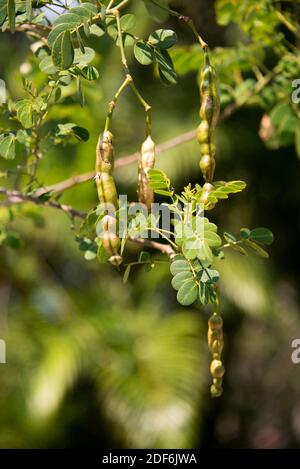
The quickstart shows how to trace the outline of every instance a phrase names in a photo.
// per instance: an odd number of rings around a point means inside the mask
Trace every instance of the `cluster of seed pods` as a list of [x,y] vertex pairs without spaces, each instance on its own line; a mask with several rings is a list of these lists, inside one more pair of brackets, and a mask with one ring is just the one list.
[[[197,130],[197,138],[199,143],[202,156],[200,162],[200,168],[202,172],[205,183],[202,189],[202,193],[200,202],[206,204],[210,192],[214,190],[213,181],[216,163],[215,161],[216,147],[213,141],[215,128],[219,115],[220,102],[218,93],[216,72],[210,61],[208,51],[206,48],[204,51],[204,65],[201,71],[200,80],[200,91],[201,101],[200,114],[201,122]],[[212,209],[213,205],[208,205],[207,208]]]
[[[99,200],[100,204],[109,204],[114,207],[116,212],[118,208],[118,194],[113,176],[114,160],[113,135],[108,131],[104,131],[99,138],[96,150],[96,174],[95,178]],[[102,227],[102,245],[110,256],[109,261],[112,265],[119,266],[122,262],[122,258],[119,252],[121,243],[118,235],[117,234],[115,214],[105,214],[101,221]]]

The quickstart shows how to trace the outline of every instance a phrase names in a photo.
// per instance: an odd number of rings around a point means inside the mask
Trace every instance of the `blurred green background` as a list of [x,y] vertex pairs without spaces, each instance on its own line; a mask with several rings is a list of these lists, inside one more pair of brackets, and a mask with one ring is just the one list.
[[[122,284],[122,275],[109,266],[99,266],[96,261],[86,262],[74,239],[76,231],[65,214],[28,204],[11,225],[22,234],[22,247],[17,250],[2,246],[0,254],[0,338],[5,339],[7,348],[7,363],[0,366],[0,448],[46,448],[109,447],[140,448],[300,448],[300,366],[291,363],[291,340],[300,338],[299,283],[297,253],[300,233],[299,202],[300,164],[293,147],[269,151],[257,135],[263,111],[253,106],[240,110],[218,128],[217,180],[244,179],[249,186],[244,193],[220,204],[210,215],[223,231],[236,232],[240,226],[267,226],[275,233],[275,242],[270,250],[270,260],[261,260],[227,253],[227,264],[220,262],[222,302],[225,333],[225,361],[226,373],[223,397],[212,401],[209,394],[209,356],[206,343],[206,327],[211,308],[181,308],[171,287],[168,264],[158,264],[150,274],[136,266],[127,285]],[[88,129],[91,135],[89,142],[51,150],[41,162],[38,178],[46,185],[73,175],[93,169],[95,143],[103,124],[108,102],[123,78],[118,52],[109,39],[94,40],[99,54],[94,62],[100,73],[100,80],[84,86],[86,106],[82,109],[71,91],[67,105],[56,105],[52,112],[55,121],[67,119]],[[145,69],[132,61],[131,68],[144,95],[153,105],[153,135],[159,143],[195,127],[198,121],[199,93],[195,72],[181,77],[177,86],[165,87]],[[128,89],[121,98],[113,122],[117,158],[136,151],[144,137],[144,115]],[[10,93],[13,97],[22,97],[20,66],[30,74],[28,41],[19,33],[14,36],[1,33],[0,54],[0,77],[5,79]],[[199,150],[196,142],[190,142],[158,156],[157,166],[166,171],[178,189],[189,182],[200,182]],[[190,0],[186,2],[173,2],[183,13],[192,15],[198,28],[211,46],[226,46],[228,39],[224,28],[216,27],[213,2]],[[83,210],[89,210],[97,204],[95,186],[90,182],[66,191],[61,200]],[[115,172],[120,191],[134,200],[136,187],[136,169],[134,165]],[[190,33],[170,19],[167,25],[177,30],[182,43],[193,42]],[[139,33],[144,35],[156,28],[144,14],[138,25]],[[137,257],[138,246],[130,244],[126,261]],[[10,217],[7,208],[0,208],[1,220]],[[138,13],[143,6],[136,2],[135,8]]]

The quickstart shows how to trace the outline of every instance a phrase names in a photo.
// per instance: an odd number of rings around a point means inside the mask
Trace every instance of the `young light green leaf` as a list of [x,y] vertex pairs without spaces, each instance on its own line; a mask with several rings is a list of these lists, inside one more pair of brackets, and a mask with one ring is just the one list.
[[11,135],[6,136],[0,140],[0,155],[4,158],[8,160],[13,160],[15,157],[15,137],[13,134],[9,134]]
[[219,199],[227,199],[229,194],[234,194],[240,192],[246,187],[246,183],[243,181],[238,180],[236,181],[224,182],[220,182],[216,183],[216,189],[211,192],[210,193],[208,197],[208,204],[213,204],[217,203]]
[[57,73],[58,71],[54,64],[51,56],[46,56],[40,61],[39,66],[40,70],[48,75],[51,75]]
[[269,256],[267,252],[260,246],[255,242],[254,241],[246,240],[244,242],[247,247],[251,249],[254,253],[263,258],[268,258]]
[[17,118],[22,125],[25,129],[31,128],[33,125],[33,103],[32,101],[28,99],[18,101],[15,105],[16,112],[17,114]]
[[177,295],[177,299],[179,303],[183,306],[188,306],[194,303],[196,300],[198,296],[198,286],[197,284],[193,278],[189,280],[185,281],[179,289]]
[[193,275],[191,271],[184,271],[176,274],[173,278],[171,283],[173,288],[176,290],[179,290],[182,285],[187,281],[191,281],[191,280],[195,281]]
[[95,36],[100,37],[104,35],[105,33],[105,32],[101,27],[100,29],[99,25],[94,24],[90,26],[89,30],[90,34]]
[[171,264],[170,269],[172,275],[174,276],[179,273],[184,272],[189,272],[190,270],[190,266],[189,262],[185,260],[183,256],[179,259],[177,259],[177,255],[174,260]]
[[132,29],[136,24],[136,19],[134,15],[132,14],[124,14],[120,19],[121,27],[122,31],[126,32]]
[[202,272],[201,274],[200,281],[204,283],[216,283],[219,279],[219,272],[213,269],[207,268],[205,268]]
[[170,187],[170,181],[169,179],[163,171],[158,169],[150,169],[148,172],[149,184],[150,188],[156,193],[158,190],[161,191],[165,191],[169,194],[171,192]]
[[82,67],[83,66],[89,64],[93,60],[95,56],[95,52],[92,48],[88,47],[84,47],[84,52],[83,52],[78,48],[75,49],[74,54],[74,63]]

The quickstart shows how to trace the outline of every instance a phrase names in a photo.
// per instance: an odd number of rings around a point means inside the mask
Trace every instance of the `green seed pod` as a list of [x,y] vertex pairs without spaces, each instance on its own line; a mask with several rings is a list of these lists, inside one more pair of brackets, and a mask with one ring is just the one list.
[[95,178],[96,182],[97,189],[99,201],[101,203],[108,203],[113,204],[117,209],[118,205],[118,196],[116,187],[114,179],[112,175],[108,172],[100,172],[102,173],[97,173]]
[[214,399],[216,397],[220,397],[222,395],[223,391],[222,387],[217,387],[213,384],[210,389],[211,395]]
[[113,136],[110,131],[104,131],[100,136],[98,142],[96,150],[96,174],[95,178],[96,182],[99,200],[100,203],[110,203],[114,205],[117,210],[118,204],[118,197],[114,179],[112,175],[114,162]]
[[201,195],[198,201],[206,206],[206,210],[210,210],[214,208],[216,204],[208,203],[208,198],[210,193],[215,190],[214,186],[213,185],[209,183],[205,183],[202,189],[202,191]]
[[103,233],[102,245],[105,249],[110,255],[109,262],[113,265],[118,266],[122,263],[123,259],[122,258],[119,254],[119,251],[121,244],[119,237],[114,233],[107,231]]
[[110,131],[104,131],[99,137],[96,150],[96,172],[101,172],[106,170],[111,171],[113,170],[114,160],[113,136]]
[[221,360],[215,359],[211,362],[210,369],[210,371],[213,378],[221,378],[224,376],[225,370]]
[[210,142],[210,128],[208,123],[206,120],[202,120],[202,121],[198,127],[197,130],[197,138],[200,145],[205,144],[209,144]]
[[203,155],[208,154],[214,157],[216,153],[216,145],[211,143],[202,143],[200,147],[201,153]]
[[200,115],[201,119],[207,121],[209,125],[213,127],[216,125],[219,115],[219,100],[216,86],[212,84],[212,87],[206,91],[202,91],[202,102],[200,110]]
[[[214,158],[216,151],[215,145],[212,142],[215,128],[219,115],[219,98],[218,94],[216,73],[209,60],[208,51],[205,49],[205,62],[201,72],[200,81],[200,91],[201,99],[200,114],[201,122],[197,130],[197,137],[202,155],[200,166],[203,176],[206,182],[212,182],[214,176],[215,166],[215,162]],[[214,207],[211,205],[210,209]]]
[[[102,204],[112,204],[117,211],[118,205],[118,195],[114,179],[112,174],[114,165],[113,135],[108,131],[104,131],[99,138],[96,150],[96,174],[95,178],[99,201]],[[110,256],[109,261],[112,265],[119,266],[122,262],[122,258],[119,254],[121,243],[116,231],[117,223],[116,218],[110,215],[105,215],[101,221],[103,232],[102,245]]]
[[154,200],[154,195],[153,191],[149,186],[148,171],[154,167],[155,163],[155,145],[153,141],[149,135],[143,144],[138,161],[138,198],[139,202],[145,204],[149,212],[151,210],[151,206]]
[[222,387],[222,378],[213,378],[213,384],[216,385],[214,386],[219,388]]
[[216,164],[213,156],[209,154],[204,154],[206,155],[203,155],[200,161],[200,168],[202,172],[204,178],[206,182],[211,182],[213,178]]

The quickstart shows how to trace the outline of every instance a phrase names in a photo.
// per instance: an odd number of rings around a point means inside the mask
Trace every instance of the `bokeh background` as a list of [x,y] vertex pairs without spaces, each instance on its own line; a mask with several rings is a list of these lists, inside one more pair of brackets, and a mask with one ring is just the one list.
[[[0,448],[76,448],[80,447],[173,448],[300,448],[300,366],[291,362],[291,340],[300,337],[298,246],[300,233],[299,198],[300,163],[292,146],[275,150],[268,150],[257,134],[263,112],[259,107],[244,107],[218,127],[217,180],[244,179],[249,186],[244,193],[220,204],[210,215],[223,231],[235,232],[241,227],[267,226],[275,233],[275,241],[270,250],[270,259],[246,258],[237,254],[227,254],[227,263],[220,261],[222,304],[225,333],[225,359],[226,373],[223,397],[212,401],[209,394],[209,356],[206,344],[206,327],[211,308],[197,307],[181,308],[176,301],[176,295],[171,286],[168,264],[160,263],[149,274],[139,267],[134,268],[128,283],[124,286],[121,273],[108,266],[100,266],[96,261],[86,262],[75,241],[76,228],[65,215],[48,208],[41,209],[28,204],[12,222],[13,228],[21,233],[22,245],[16,250],[6,246],[0,250],[0,335],[7,343],[7,363],[0,366]],[[52,149],[41,162],[38,178],[48,185],[75,174],[93,170],[95,143],[103,124],[108,102],[121,81],[122,75],[118,52],[109,39],[94,40],[98,53],[94,63],[100,71],[100,80],[84,86],[86,106],[81,108],[72,89],[65,105],[56,105],[50,118],[58,122],[66,118],[88,129],[91,135],[89,142]],[[132,61],[132,71],[145,96],[153,105],[153,130],[155,141],[161,142],[194,128],[198,121],[199,95],[196,73],[180,76],[178,86],[166,87],[147,70]],[[113,121],[117,158],[137,150],[144,136],[144,115],[128,89],[121,98]],[[0,76],[6,80],[10,95],[22,97],[21,72],[30,73],[28,43],[21,33],[0,35]],[[158,156],[157,166],[167,172],[177,189],[191,182],[201,182],[198,164],[199,150],[196,142],[190,142]],[[198,28],[212,47],[234,43],[234,33],[216,25],[213,2],[202,0],[172,2],[182,13],[192,15]],[[61,200],[83,210],[91,209],[97,202],[94,184],[90,182],[66,191]],[[134,200],[136,187],[136,169],[134,165],[115,172],[120,191]],[[172,18],[166,24],[177,30],[182,43],[192,43],[191,35]],[[158,27],[144,14],[137,27],[142,35]],[[137,245],[129,244],[126,261],[136,258],[139,251]],[[8,220],[9,211],[1,207],[1,220]],[[134,10],[141,13],[143,6],[137,1]],[[161,259],[157,253],[153,253],[153,259]]]

